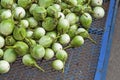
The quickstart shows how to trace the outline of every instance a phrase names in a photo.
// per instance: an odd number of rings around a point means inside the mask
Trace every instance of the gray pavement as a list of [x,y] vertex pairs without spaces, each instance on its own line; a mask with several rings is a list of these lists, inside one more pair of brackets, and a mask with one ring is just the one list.
[[111,51],[111,53],[109,61],[108,71],[107,76],[107,80],[120,80],[120,6],[118,10],[117,17],[115,27],[113,38],[112,46]]

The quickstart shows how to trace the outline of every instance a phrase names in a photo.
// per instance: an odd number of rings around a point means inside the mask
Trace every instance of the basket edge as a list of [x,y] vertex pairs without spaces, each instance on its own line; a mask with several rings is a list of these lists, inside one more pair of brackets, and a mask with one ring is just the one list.
[[108,64],[110,55],[111,44],[112,42],[112,38],[114,30],[114,26],[116,25],[114,25],[116,17],[117,10],[118,6],[119,0],[110,0],[110,2],[108,14],[107,19],[105,25],[105,30],[102,40],[102,46],[100,52],[100,54],[97,67],[95,75],[94,80],[106,80],[106,76]]

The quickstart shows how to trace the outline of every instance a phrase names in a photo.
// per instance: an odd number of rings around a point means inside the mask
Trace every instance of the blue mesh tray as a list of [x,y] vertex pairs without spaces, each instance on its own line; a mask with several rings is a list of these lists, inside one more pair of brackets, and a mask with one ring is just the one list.
[[107,67],[109,57],[111,41],[112,41],[112,35],[114,28],[114,26],[116,11],[118,3],[119,0],[113,0],[107,1],[109,0],[104,0],[104,2],[103,6],[106,11],[106,15],[103,19],[97,20],[94,19],[94,20],[91,27],[89,31],[91,35],[97,42],[97,44],[96,45],[92,43],[88,40],[86,40],[85,44],[81,47],[80,48],[68,49],[67,51],[69,54],[69,58],[65,66],[65,72],[63,73],[60,71],[56,71],[51,68],[51,61],[45,61],[44,59],[42,63],[41,64],[39,60],[38,62],[40,66],[41,65],[46,71],[44,73],[35,68],[29,67],[24,66],[21,61],[21,57],[19,57],[15,63],[11,64],[11,70],[6,74],[1,74],[0,76],[0,80],[105,80],[105,78]]

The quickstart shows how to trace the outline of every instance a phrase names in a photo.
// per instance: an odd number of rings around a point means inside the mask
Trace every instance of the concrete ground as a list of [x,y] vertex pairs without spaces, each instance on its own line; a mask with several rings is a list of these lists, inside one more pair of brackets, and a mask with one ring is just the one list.
[[120,80],[120,13],[119,15],[120,11],[120,7],[119,7],[116,21],[114,34],[113,37],[113,41],[111,51],[111,56],[110,57],[108,71],[107,76],[107,80]]

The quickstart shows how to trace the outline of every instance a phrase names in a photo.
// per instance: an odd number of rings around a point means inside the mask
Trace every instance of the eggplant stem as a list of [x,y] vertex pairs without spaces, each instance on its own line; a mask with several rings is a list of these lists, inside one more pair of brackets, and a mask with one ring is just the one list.
[[45,72],[45,70],[39,66],[37,66],[39,65],[35,63],[34,66],[40,70],[44,72]]
[[58,35],[55,39],[55,40],[61,37],[59,36]]
[[65,69],[65,61],[63,62],[64,66],[62,70],[62,73],[64,73]]
[[71,45],[69,45],[65,47],[63,48],[66,49],[73,47]]
[[57,0],[54,0],[54,4],[55,3],[59,4],[62,3]]
[[54,40],[55,43],[59,37],[60,39],[60,36],[57,36]]
[[[32,45],[32,42],[30,41],[31,40],[25,37],[24,39],[26,39],[24,40],[30,42],[30,45]],[[20,34],[23,38],[24,37],[21,31]]]
[[23,33],[22,35],[22,31],[20,31],[20,35],[24,38]]
[[57,36],[60,36],[60,33],[58,31]]
[[56,17],[54,18],[58,18],[58,12],[55,12],[54,16]]
[[37,0],[33,0],[31,1],[37,3]]
[[62,73],[64,73],[64,68],[63,66]]
[[89,17],[85,14],[82,14],[86,17]]
[[26,41],[30,42],[30,45],[32,45],[32,41],[28,38],[25,38],[25,42]]
[[97,42],[91,38],[91,36],[88,37],[88,38],[92,43],[97,44]]
[[81,14],[84,14],[85,13],[83,9],[81,10]]
[[56,39],[60,38],[59,34],[56,38]]
[[94,12],[92,10],[88,11],[92,14],[94,14]]
[[4,46],[7,48],[15,48],[17,46]]
[[89,5],[91,1],[92,0],[88,0],[87,5]]

